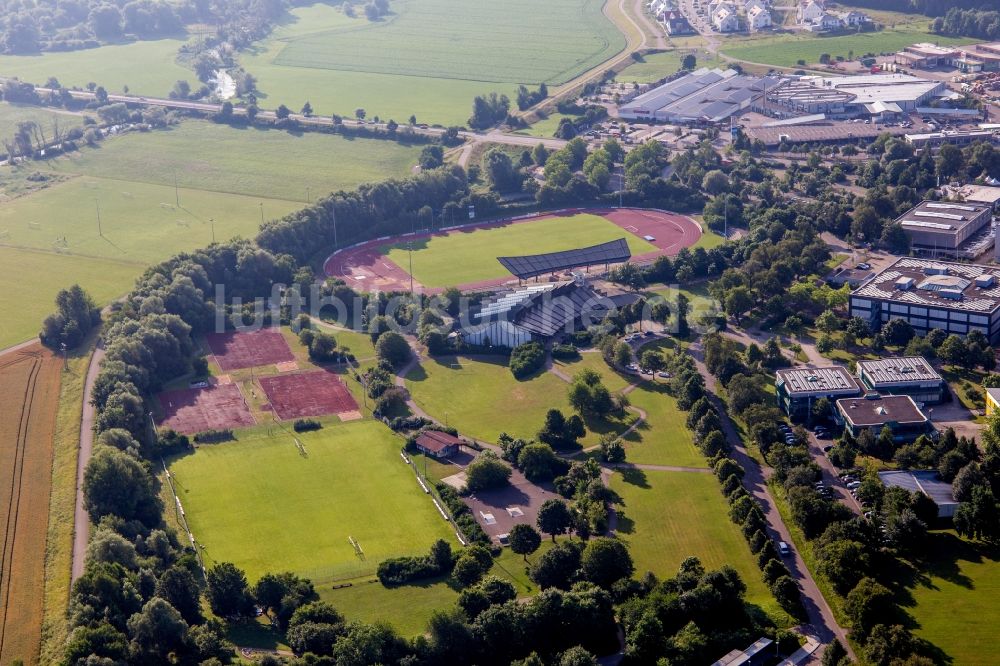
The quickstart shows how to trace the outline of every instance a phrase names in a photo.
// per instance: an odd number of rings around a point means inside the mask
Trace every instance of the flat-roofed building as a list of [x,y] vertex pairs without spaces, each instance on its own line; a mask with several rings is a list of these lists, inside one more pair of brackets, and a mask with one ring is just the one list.
[[918,335],[926,335],[929,330],[937,329],[963,336],[975,330],[984,334],[992,344],[1000,343],[1000,268],[976,264],[963,264],[926,259],[904,257],[898,259],[849,295],[850,315],[860,317],[876,329],[892,319],[904,319],[912,325]]
[[894,441],[898,443],[910,443],[921,435],[933,433],[933,427],[929,419],[919,408],[910,396],[884,396],[872,393],[863,397],[843,398],[835,401],[834,420],[856,439],[864,432],[869,431],[877,438],[884,427],[888,427],[892,433]]
[[1000,388],[987,388],[986,391],[985,410],[986,416],[990,416],[1000,408]]
[[886,471],[878,473],[881,481],[887,487],[898,487],[913,492],[919,492],[933,500],[938,505],[938,518],[952,518],[959,504],[954,498],[952,485],[940,478],[937,472],[932,470],[907,470],[905,471]]
[[965,146],[979,141],[996,145],[1000,143],[1000,134],[991,130],[970,130],[968,131],[934,132],[920,133],[908,133],[904,135],[906,142],[912,145],[915,150],[919,151],[925,149],[935,149],[946,143],[958,146]]
[[[967,256],[963,246],[990,226],[992,207],[984,204],[972,202],[925,201],[921,202],[896,219],[910,240],[914,254],[936,257],[944,256],[951,257]],[[979,253],[988,248],[988,244],[985,248],[978,248]]]
[[885,395],[909,395],[916,403],[935,404],[942,402],[946,394],[946,383],[939,373],[922,357],[914,356],[857,361],[858,378],[866,389]]
[[792,419],[806,420],[810,417],[813,404],[822,397],[832,401],[838,398],[862,395],[862,389],[856,378],[844,366],[830,366],[821,368],[802,368],[780,369],[776,371],[776,395],[778,404]]
[[929,43],[916,43],[906,47],[895,56],[895,63],[908,65],[914,67],[928,69],[951,64],[953,60],[959,57],[960,53],[958,49],[942,47]]
[[914,76],[893,73],[833,77],[805,76],[786,80],[777,86],[768,86],[765,103],[773,110],[777,108],[793,112],[811,114],[824,113],[830,116],[860,116],[876,114],[909,112],[945,93],[946,87],[943,82],[926,80]]
[[980,71],[996,71],[1000,70],[1000,42],[987,44],[979,44],[975,46],[973,51],[965,51],[964,56],[969,59],[981,63]]
[[765,89],[773,88],[780,79],[776,77],[757,77],[740,74],[734,70],[727,70],[702,68],[666,83],[629,101],[618,108],[619,117],[627,119],[642,119],[659,122],[707,124],[719,122],[750,108],[754,99],[760,97]]

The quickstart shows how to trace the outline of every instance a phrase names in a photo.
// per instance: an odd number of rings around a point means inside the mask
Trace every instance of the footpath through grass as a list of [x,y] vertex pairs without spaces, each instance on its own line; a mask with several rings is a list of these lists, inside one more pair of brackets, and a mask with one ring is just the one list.
[[[499,256],[511,256],[561,251],[593,245],[625,237],[633,255],[654,251],[655,247],[604,218],[593,214],[584,213],[575,215],[554,217],[482,229],[454,230],[445,235],[438,235],[413,242],[413,275],[423,285],[429,287],[442,287],[510,276],[509,272],[495,259]],[[409,267],[409,252],[406,243],[401,242],[382,249],[389,259],[401,267]]]
[[[192,531],[203,545],[207,565],[227,560],[244,569],[252,582],[265,573],[289,570],[311,578],[319,586],[335,579],[372,575],[381,560],[394,556],[424,553],[437,538],[454,541],[454,535],[398,455],[402,441],[382,424],[369,420],[330,425],[312,433],[298,434],[308,455],[300,455],[289,433],[281,429],[261,427],[238,433],[236,442],[199,447],[196,452],[173,459],[169,464]],[[359,558],[349,540],[350,536],[360,543],[365,555]]]

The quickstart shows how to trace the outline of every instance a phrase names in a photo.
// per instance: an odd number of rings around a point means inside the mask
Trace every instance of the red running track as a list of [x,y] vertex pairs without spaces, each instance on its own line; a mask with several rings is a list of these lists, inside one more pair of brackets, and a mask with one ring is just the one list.
[[[652,236],[655,240],[649,242],[658,250],[631,257],[633,261],[648,261],[660,256],[675,256],[681,249],[695,245],[702,233],[700,225],[690,217],[676,213],[651,209],[622,208],[618,209],[570,209],[520,218],[468,225],[455,229],[372,240],[334,253],[324,261],[324,273],[328,276],[343,279],[346,284],[357,291],[409,291],[410,277],[406,270],[391,261],[383,253],[383,248],[405,239],[418,240],[444,235],[459,230],[463,233],[476,229],[493,228],[515,224],[527,223],[542,219],[588,213],[599,215],[637,237]],[[516,280],[512,276],[457,285],[463,291],[497,287]],[[439,293],[444,289],[424,287],[414,280],[414,287],[425,293]]]

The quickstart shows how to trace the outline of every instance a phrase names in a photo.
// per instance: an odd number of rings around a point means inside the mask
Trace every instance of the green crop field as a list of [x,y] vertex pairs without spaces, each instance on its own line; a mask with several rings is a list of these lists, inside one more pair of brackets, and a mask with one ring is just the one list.
[[292,134],[278,129],[240,128],[200,121],[186,121],[167,130],[129,134],[103,141],[99,148],[87,149],[47,162],[50,169],[60,172],[173,186],[175,177],[181,187],[306,202],[340,189],[350,190],[363,183],[404,176],[417,161],[421,148],[381,139],[351,139],[337,135],[317,133]]
[[400,0],[391,6],[394,13],[382,21],[370,22],[363,18],[348,19],[333,7],[322,5],[292,9],[289,20],[241,60],[256,75],[265,105],[276,106],[281,102],[298,109],[307,99],[319,112],[352,115],[355,108],[365,108],[368,114],[402,121],[414,113],[420,121],[459,125],[467,120],[474,96],[494,91],[512,95],[517,84],[560,83],[604,61],[624,48],[626,41],[601,11],[601,0],[556,0],[544,4],[521,0],[502,5],[461,0],[458,4],[444,0]]
[[29,105],[5,103],[0,103],[0,139],[9,140],[15,133],[19,122],[26,121],[34,121],[40,126],[46,138],[51,140],[53,136],[53,129],[57,124],[62,133],[74,127],[81,126],[83,121],[83,115],[66,112],[61,112]]
[[992,664],[1000,644],[993,619],[1000,616],[1000,557],[994,548],[966,541],[949,531],[932,533],[928,557],[919,564],[921,570],[907,583],[912,599],[902,601],[905,610],[912,615],[917,624],[915,631],[918,636],[929,641],[944,652],[948,661],[957,664]]
[[[413,242],[413,276],[426,287],[440,287],[498,278],[510,275],[495,258],[499,256],[545,253],[584,247],[625,237],[633,254],[639,254],[656,250],[652,245],[599,216],[591,214],[579,214],[563,217],[555,217],[471,231],[456,231]],[[398,243],[383,249],[390,260],[402,267],[409,267],[408,249],[405,243]]]
[[39,85],[44,84],[48,77],[56,77],[62,85],[84,87],[89,82],[95,82],[113,93],[121,92],[126,85],[132,93],[166,97],[177,80],[187,80],[193,85],[198,81],[195,73],[176,62],[178,50],[185,42],[179,39],[162,39],[153,41],[141,41],[119,45],[110,45],[92,49],[63,52],[49,52],[38,55],[0,55],[0,71],[6,76],[15,76]]
[[[195,453],[178,457],[169,464],[189,523],[197,539],[204,544],[208,563],[230,561],[244,569],[252,582],[266,572],[293,571],[310,577],[318,584],[337,578],[371,575],[380,561],[393,556],[425,553],[437,538],[454,541],[453,533],[418,485],[412,471],[399,459],[401,441],[379,422],[359,421],[329,426],[318,432],[299,434],[308,456],[301,456],[288,434],[276,430],[271,437],[263,427],[238,433],[236,442],[200,447]],[[356,555],[348,537],[356,538],[364,552],[364,560]]]
[[392,4],[392,14],[387,19],[290,38],[274,60],[277,65],[503,83],[563,83],[577,74],[601,63],[624,47],[624,39],[602,13],[602,0],[551,0],[545,3],[517,0],[501,4],[459,0],[398,0]]
[[818,63],[821,54],[826,53],[834,57],[840,55],[846,58],[852,50],[855,58],[867,53],[890,53],[917,42],[926,41],[946,45],[958,45],[972,43],[977,40],[962,38],[953,38],[927,33],[924,28],[908,25],[893,29],[886,29],[882,31],[829,37],[814,34],[786,35],[737,42],[731,47],[724,44],[721,50],[725,55],[738,60],[794,68],[800,59],[809,64]]
[[661,577],[674,575],[682,561],[689,556],[698,556],[707,570],[728,564],[737,570],[747,587],[747,600],[761,607],[775,618],[784,618],[784,614],[763,583],[752,554],[739,529],[728,517],[726,503],[715,477],[710,473],[630,470],[612,475],[610,488],[621,496],[622,504],[619,508],[618,536],[626,542],[635,562],[637,575],[650,571]]

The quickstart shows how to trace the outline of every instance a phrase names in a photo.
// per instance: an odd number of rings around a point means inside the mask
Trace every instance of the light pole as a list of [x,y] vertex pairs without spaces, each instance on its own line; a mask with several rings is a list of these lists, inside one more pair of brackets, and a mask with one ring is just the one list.
[[215,244],[216,240],[215,236],[214,223],[214,217],[209,219],[211,227],[212,243]]
[[259,204],[260,210],[261,222],[262,226],[264,223],[264,219],[263,202],[260,202]]

